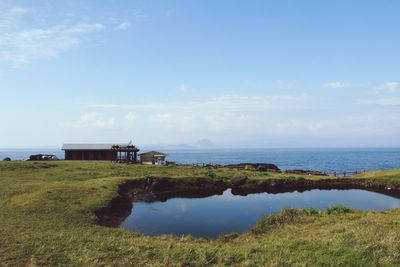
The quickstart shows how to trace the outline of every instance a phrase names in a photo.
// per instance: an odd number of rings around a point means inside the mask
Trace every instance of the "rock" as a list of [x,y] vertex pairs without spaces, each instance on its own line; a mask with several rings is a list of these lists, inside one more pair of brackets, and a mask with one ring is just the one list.
[[227,165],[224,167],[232,168],[236,168],[250,170],[266,171],[275,172],[280,172],[280,170],[275,164],[261,163],[242,163],[238,164]]
[[247,182],[248,178],[245,176],[237,176],[239,177],[235,177],[231,178],[230,182],[232,186],[238,186],[242,185]]
[[173,187],[175,181],[171,181],[170,179],[166,178],[149,178],[148,183],[149,184],[151,189],[156,190],[166,190],[172,187]]
[[244,166],[244,169],[247,170],[254,170],[254,166],[249,164],[248,164]]
[[276,172],[280,170],[278,169],[277,169],[274,167],[273,167],[266,165],[258,165],[256,169],[257,171],[272,172]]
[[268,185],[268,181],[264,180],[260,180],[256,182],[256,183],[259,188],[263,188]]
[[2,160],[4,161],[11,161],[11,158],[7,157]]

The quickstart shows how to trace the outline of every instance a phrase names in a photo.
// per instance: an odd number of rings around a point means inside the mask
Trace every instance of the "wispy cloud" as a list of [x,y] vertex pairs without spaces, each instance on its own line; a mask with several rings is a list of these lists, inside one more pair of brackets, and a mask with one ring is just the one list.
[[[264,140],[266,144],[279,145],[290,145],[325,144],[326,140],[345,136],[349,138],[343,141],[345,145],[371,140],[377,136],[390,136],[400,132],[396,122],[400,119],[396,110],[400,105],[400,97],[384,97],[367,99],[358,101],[356,96],[352,94],[350,103],[358,103],[364,105],[375,105],[375,107],[360,107],[344,111],[338,110],[328,105],[332,99],[313,95],[292,93],[285,95],[251,95],[235,94],[189,100],[161,100],[131,104],[128,98],[125,103],[91,104],[84,107],[89,111],[79,122],[85,127],[101,125],[106,128],[107,122],[120,132],[134,132],[140,124],[141,134],[136,137],[141,142],[151,142],[154,138],[160,142],[188,142],[208,136],[219,142],[237,142],[237,140]],[[99,116],[107,113],[107,117]],[[283,142],[278,144],[273,142]]]
[[122,31],[128,30],[131,26],[131,23],[127,21],[125,21],[119,24],[115,27],[115,30]]
[[120,116],[121,111],[127,110],[128,114],[121,118],[123,120],[117,122],[117,127],[125,128],[130,126],[128,117],[134,118],[136,124],[141,125],[143,132],[157,132],[166,136],[170,133],[183,134],[189,134],[200,137],[205,136],[209,133],[226,133],[231,131],[248,133],[254,131],[264,131],[265,127],[280,119],[283,113],[296,110],[299,111],[308,109],[310,98],[308,95],[289,95],[285,96],[277,95],[252,96],[236,95],[223,95],[223,96],[206,99],[200,99],[188,101],[161,101],[145,103],[125,104],[100,104],[96,105],[92,104],[86,107],[101,112],[102,109],[115,116]]
[[364,99],[359,101],[360,104],[368,105],[387,106],[400,106],[400,97],[384,97],[386,98],[368,99]]
[[380,91],[395,92],[400,90],[400,83],[398,82],[388,82],[383,84],[382,84],[375,87],[376,90]]
[[17,28],[22,20],[22,18],[30,11],[27,8],[19,6],[15,6],[4,10],[0,10],[0,30],[5,31],[3,30],[9,29],[13,29]]
[[[11,65],[13,67],[20,67],[35,59],[53,57],[66,50],[76,47],[90,34],[104,29],[104,25],[100,23],[77,23],[73,25],[66,25],[62,24],[43,28],[19,28],[7,27],[1,31],[0,40],[0,63]],[[7,11],[7,18],[0,20],[0,23],[6,23],[2,25],[9,23],[16,25],[29,10],[22,7],[14,7]]]
[[205,111],[219,111],[223,110],[228,111],[279,111],[305,109],[307,109],[312,97],[306,94],[286,95],[270,95],[250,96],[234,94],[221,95],[222,96],[205,99],[182,101],[163,101],[143,103],[136,103],[136,105],[107,103],[91,104],[87,105],[88,108],[107,109],[121,109],[137,111],[166,110],[176,110],[180,112],[184,111],[189,112],[193,110],[201,109]]
[[284,81],[278,80],[277,82],[276,80],[275,86],[279,89],[292,89],[298,86],[298,84],[296,82],[292,81]]
[[135,113],[134,112],[130,112],[126,114],[124,118],[126,122],[127,121],[130,122],[134,121],[137,117]]
[[353,83],[335,82],[327,83],[322,85],[322,87],[327,88],[339,89],[346,88],[350,88],[348,89],[355,88],[363,88],[368,89],[372,91],[391,92],[399,91],[400,89],[400,84],[399,82],[389,81],[391,82],[379,83]]
[[16,7],[12,7],[11,10],[10,8],[8,12],[11,14],[26,14],[28,11],[28,9],[24,7],[18,6],[14,6]]
[[188,92],[189,90],[190,92],[190,88],[187,84],[183,83],[178,87],[178,91],[184,93]]
[[99,128],[104,128],[109,129],[114,127],[115,123],[115,119],[113,118],[107,118],[103,115],[99,113],[93,112],[89,112],[91,113],[86,113],[80,116],[79,120],[75,123],[72,124],[73,127],[80,128],[84,127]]
[[90,108],[108,109],[112,109],[117,108],[120,106],[116,104],[103,104],[99,103],[101,104],[88,104],[87,107]]
[[335,82],[331,82],[329,83],[323,84],[323,87],[326,88],[340,89],[343,88],[361,88],[366,86],[366,84],[360,83],[351,83]]

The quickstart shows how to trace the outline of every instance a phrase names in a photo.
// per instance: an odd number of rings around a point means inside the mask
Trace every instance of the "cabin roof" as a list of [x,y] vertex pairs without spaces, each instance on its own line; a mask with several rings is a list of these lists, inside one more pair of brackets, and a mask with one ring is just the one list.
[[127,146],[130,144],[63,144],[62,149],[63,150],[111,150],[113,146],[117,145],[123,147],[123,146]]
[[144,156],[142,155],[147,156],[167,156],[167,154],[161,152],[155,151],[150,151],[148,152],[139,154],[140,156]]

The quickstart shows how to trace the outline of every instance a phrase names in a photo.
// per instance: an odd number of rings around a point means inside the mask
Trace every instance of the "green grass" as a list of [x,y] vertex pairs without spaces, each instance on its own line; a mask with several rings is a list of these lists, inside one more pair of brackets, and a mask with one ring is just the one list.
[[[267,173],[244,170],[179,167],[146,166],[88,162],[0,162],[0,266],[41,266],[45,265],[92,266],[203,266],[207,265],[228,266],[278,266],[287,265],[310,266],[321,265],[336,266],[340,265],[365,266],[400,266],[400,209],[381,212],[369,212],[353,211],[343,207],[335,207],[325,211],[306,209],[299,210],[287,209],[275,215],[261,219],[253,228],[244,234],[230,234],[215,240],[168,236],[150,237],[117,228],[108,228],[95,225],[94,210],[106,205],[117,194],[116,189],[124,180],[147,177],[170,177],[181,179],[188,177],[210,177],[223,180],[240,175],[245,175],[252,179],[321,179],[321,177]],[[369,183],[383,183],[400,184],[400,170],[361,174],[356,177],[362,179]]]

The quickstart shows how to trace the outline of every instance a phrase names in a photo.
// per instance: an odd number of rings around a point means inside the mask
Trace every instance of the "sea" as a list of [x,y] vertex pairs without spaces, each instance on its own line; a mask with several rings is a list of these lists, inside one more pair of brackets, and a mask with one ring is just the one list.
[[[180,164],[220,164],[257,163],[270,163],[275,164],[282,170],[294,169],[311,170],[326,172],[346,172],[383,170],[396,168],[400,168],[400,148],[309,148],[261,149],[183,149],[161,150],[169,155],[166,160]],[[31,154],[51,154],[55,155],[60,159],[64,158],[63,150],[50,148],[36,148],[34,149],[0,149],[0,160],[8,156],[13,160],[26,160]]]

